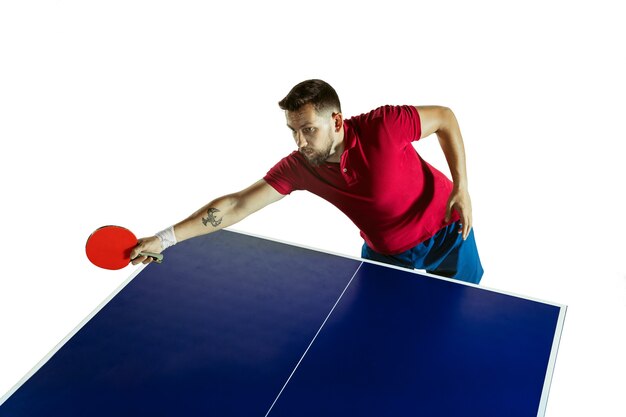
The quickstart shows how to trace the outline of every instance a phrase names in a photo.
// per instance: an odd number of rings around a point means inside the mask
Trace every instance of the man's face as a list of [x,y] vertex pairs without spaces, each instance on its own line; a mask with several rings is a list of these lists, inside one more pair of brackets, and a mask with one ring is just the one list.
[[287,126],[292,130],[293,136],[299,151],[313,165],[317,166],[322,164],[334,153],[336,140],[335,123],[332,112],[325,112],[319,115],[312,104],[307,104],[295,111],[286,111]]

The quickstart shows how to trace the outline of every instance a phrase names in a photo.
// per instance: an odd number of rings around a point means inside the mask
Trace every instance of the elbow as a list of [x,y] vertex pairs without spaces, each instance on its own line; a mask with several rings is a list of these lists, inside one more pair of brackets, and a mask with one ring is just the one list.
[[455,119],[455,117],[454,113],[449,107],[441,106],[440,109],[440,116],[442,120],[447,121]]
[[457,128],[458,124],[456,117],[453,111],[449,107],[441,106],[439,109],[439,129],[436,130],[439,132],[446,132]]

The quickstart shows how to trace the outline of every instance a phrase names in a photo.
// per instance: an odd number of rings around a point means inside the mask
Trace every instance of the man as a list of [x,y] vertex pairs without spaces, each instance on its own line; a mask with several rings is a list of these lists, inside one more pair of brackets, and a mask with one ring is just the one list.
[[[365,242],[362,249],[362,257],[409,268],[423,269],[435,274],[479,284],[483,272],[473,235],[471,205],[468,189],[463,141],[456,118],[450,109],[437,106],[384,106],[365,114],[344,120],[338,96],[330,85],[320,80],[307,80],[295,86],[278,105],[285,111],[287,124],[299,149],[278,162],[265,177],[244,190],[215,199],[184,220],[152,237],[141,239],[131,254],[134,264],[151,262],[151,258],[138,256],[140,251],[159,252],[178,242],[227,227],[296,190],[308,190],[329,201],[345,213],[360,230]],[[453,182],[422,159],[410,143],[436,133],[450,169]]]

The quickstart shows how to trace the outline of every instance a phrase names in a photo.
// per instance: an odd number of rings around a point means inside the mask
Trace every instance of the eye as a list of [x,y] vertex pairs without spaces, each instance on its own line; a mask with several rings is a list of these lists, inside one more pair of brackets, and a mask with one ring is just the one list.
[[307,133],[313,133],[315,130],[315,128],[313,127],[309,127],[302,129]]

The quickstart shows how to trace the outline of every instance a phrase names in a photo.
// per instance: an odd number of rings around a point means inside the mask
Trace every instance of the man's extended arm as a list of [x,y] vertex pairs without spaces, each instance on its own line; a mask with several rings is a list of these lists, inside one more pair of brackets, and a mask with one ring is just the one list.
[[[262,179],[242,191],[217,198],[195,212],[184,220],[174,225],[174,231],[177,242],[216,231],[234,224],[264,207],[285,197]],[[162,249],[160,239],[155,236],[141,239],[131,253],[132,264],[151,262],[151,258],[138,256],[139,252],[149,252],[160,253]]]
[[447,204],[446,221],[450,218],[452,210],[456,210],[460,215],[462,226],[463,239],[467,238],[472,226],[472,210],[468,187],[464,145],[459,126],[454,114],[448,107],[434,106],[416,106],[420,118],[422,131],[421,136],[423,138],[431,134],[436,133],[450,170],[454,185]]

